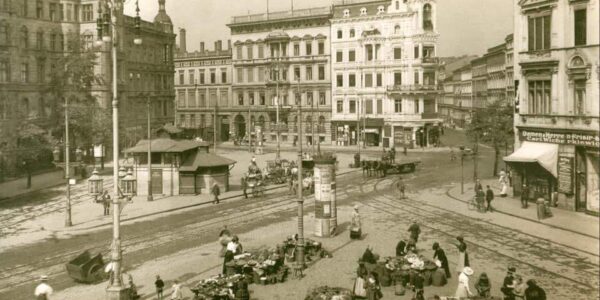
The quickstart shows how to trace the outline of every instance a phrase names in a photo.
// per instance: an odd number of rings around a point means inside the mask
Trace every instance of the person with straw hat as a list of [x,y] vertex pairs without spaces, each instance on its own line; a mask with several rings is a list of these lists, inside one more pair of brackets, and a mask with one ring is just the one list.
[[468,298],[474,294],[470,291],[469,284],[469,276],[473,275],[474,271],[469,267],[464,267],[463,271],[461,273],[458,278],[458,286],[455,295],[455,297],[460,299],[464,298]]
[[35,289],[35,290],[34,294],[37,300],[50,300],[49,296],[53,293],[53,289],[47,284],[48,278],[48,276],[44,275],[43,274],[40,278],[40,283]]

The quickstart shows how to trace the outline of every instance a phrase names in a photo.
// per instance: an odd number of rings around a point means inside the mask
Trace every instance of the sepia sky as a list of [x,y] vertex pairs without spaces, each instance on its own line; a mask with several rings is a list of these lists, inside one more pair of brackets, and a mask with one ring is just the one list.
[[[512,0],[438,0],[438,30],[440,34],[438,45],[438,56],[458,56],[466,54],[472,54],[481,55],[489,48],[502,43],[506,35],[512,32]],[[173,21],[176,34],[181,26],[187,30],[187,51],[198,50],[200,41],[204,41],[207,49],[213,49],[215,40],[221,39],[225,40],[229,39],[229,28],[225,25],[230,22],[232,16],[266,12],[267,1],[271,12],[291,9],[291,0],[166,0],[166,9]],[[139,0],[142,19],[153,20],[158,8],[158,0]],[[293,0],[295,9],[326,6],[330,6],[333,0]],[[126,0],[126,13],[134,16],[135,0]]]

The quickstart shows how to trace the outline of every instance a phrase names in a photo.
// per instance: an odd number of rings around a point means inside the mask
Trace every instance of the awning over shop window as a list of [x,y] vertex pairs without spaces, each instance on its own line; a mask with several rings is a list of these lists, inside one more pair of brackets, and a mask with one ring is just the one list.
[[519,149],[508,156],[504,157],[504,161],[510,163],[537,163],[552,174],[553,176],[557,177],[558,144],[529,142],[525,141]]

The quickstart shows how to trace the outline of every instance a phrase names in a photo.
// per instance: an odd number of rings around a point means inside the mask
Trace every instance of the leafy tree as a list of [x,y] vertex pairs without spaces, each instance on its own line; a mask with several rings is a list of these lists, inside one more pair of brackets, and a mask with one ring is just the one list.
[[77,35],[68,36],[67,47],[68,51],[54,60],[54,66],[48,90],[55,100],[53,109],[54,115],[54,126],[52,126],[52,136],[60,140],[64,140],[65,128],[64,118],[65,108],[65,99],[68,100],[69,122],[69,131],[72,145],[89,144],[96,142],[105,142],[106,137],[110,136],[110,113],[107,109],[101,108],[91,92],[92,85],[100,80],[94,73],[97,56],[94,48],[86,48]]
[[467,127],[467,136],[474,140],[491,146],[494,150],[494,161],[493,176],[498,175],[498,168],[500,153],[500,149],[506,145],[512,143],[514,137],[513,120],[513,108],[505,104],[505,101],[497,101],[492,103],[485,108],[475,111],[471,122]]

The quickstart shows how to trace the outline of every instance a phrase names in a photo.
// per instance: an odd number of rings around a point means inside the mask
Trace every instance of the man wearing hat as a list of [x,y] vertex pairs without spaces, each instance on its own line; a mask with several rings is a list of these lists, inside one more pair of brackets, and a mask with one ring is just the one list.
[[514,300],[514,292],[513,294],[514,286],[514,275],[516,271],[516,267],[509,267],[507,273],[507,274],[504,279],[502,288],[501,289],[502,294],[503,292],[504,298],[506,300]]
[[358,210],[358,204],[353,207],[354,210],[352,214],[351,226],[350,231],[350,238],[353,239],[360,239],[362,233],[360,216]]
[[469,267],[464,267],[462,272],[461,273],[458,278],[458,286],[455,295],[458,299],[467,298],[473,295],[474,294],[470,291],[469,282],[469,276],[473,275],[474,271]]
[[37,300],[46,300],[50,299],[49,296],[53,293],[53,289],[47,284],[48,278],[45,274],[40,277],[40,283],[35,289],[34,295],[35,295]]

